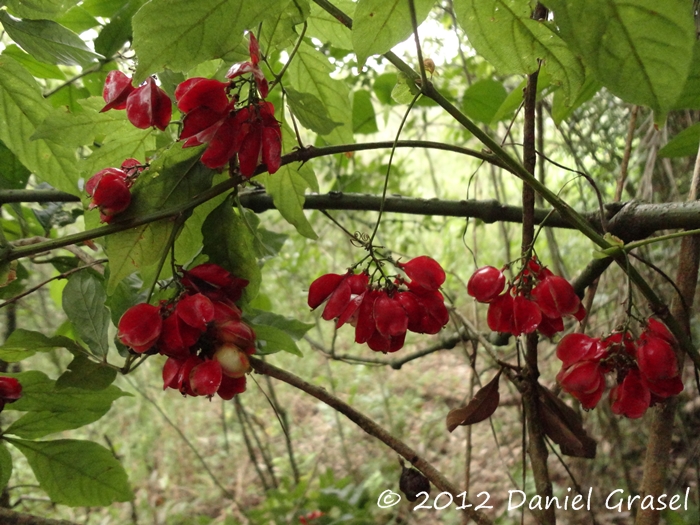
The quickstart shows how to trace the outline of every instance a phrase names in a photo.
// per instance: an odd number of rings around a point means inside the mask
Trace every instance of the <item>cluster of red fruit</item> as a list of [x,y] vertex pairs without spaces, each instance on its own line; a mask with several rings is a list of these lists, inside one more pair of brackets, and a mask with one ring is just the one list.
[[109,223],[115,215],[127,209],[131,201],[130,188],[138,175],[145,168],[137,159],[129,158],[124,161],[119,169],[112,167],[101,170],[90,178],[87,182],[85,188],[86,193],[92,198],[88,209],[99,208],[101,222]]
[[163,369],[164,388],[174,388],[186,395],[212,397],[215,393],[227,400],[246,389],[245,375],[250,369],[248,355],[255,353],[255,333],[241,318],[241,312],[235,303],[239,299],[248,281],[237,278],[216,264],[206,263],[183,272],[179,282],[183,290],[174,300],[161,302],[157,307],[146,303],[137,304],[125,312],[118,323],[118,339],[137,353],[156,352],[168,357]]
[[659,321],[649,318],[640,336],[635,340],[629,330],[618,331],[602,339],[590,337],[584,334],[570,334],[562,338],[556,349],[557,356],[562,362],[562,368],[556,377],[562,388],[578,399],[586,410],[594,408],[600,400],[606,387],[605,375],[614,371],[617,380],[609,395],[612,411],[616,414],[632,418],[640,418],[650,406],[662,400],[680,393],[684,388],[681,378],[674,349],[676,342],[669,330]]
[[449,322],[449,314],[439,289],[445,280],[445,273],[439,263],[427,256],[421,256],[397,265],[411,281],[397,275],[393,282],[386,280],[384,287],[372,286],[368,272],[356,274],[351,270],[344,274],[324,274],[309,285],[308,304],[312,310],[327,302],[322,314],[324,320],[336,319],[336,329],[347,323],[355,327],[355,341],[361,344],[366,342],[373,351],[394,352],[403,347],[406,332],[436,334]]
[[2,411],[7,403],[12,403],[20,398],[22,394],[22,387],[19,381],[15,378],[2,376],[0,379],[0,412]]
[[505,290],[506,278],[502,271],[491,266],[479,268],[471,277],[467,286],[468,294],[480,302],[489,304],[487,315],[487,322],[490,329],[497,332],[509,333],[517,336],[531,333],[537,330],[544,336],[550,337],[564,330],[563,317],[570,315],[579,320],[583,319],[586,313],[584,308],[570,283],[540,265],[536,258],[531,258],[514,283]]

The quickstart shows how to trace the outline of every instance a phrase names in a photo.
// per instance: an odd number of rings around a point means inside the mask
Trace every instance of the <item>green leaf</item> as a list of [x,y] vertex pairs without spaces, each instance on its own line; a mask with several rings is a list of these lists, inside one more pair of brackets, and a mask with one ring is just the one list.
[[352,113],[349,90],[345,82],[331,78],[330,75],[334,68],[325,56],[307,44],[303,42],[296,56],[288,70],[289,80],[289,86],[301,93],[307,93],[315,96],[327,110],[330,121],[342,123],[329,133],[322,136],[331,144],[353,143],[352,128]]
[[257,295],[261,281],[261,273],[255,255],[255,241],[254,236],[241,216],[233,210],[230,199],[227,199],[208,215],[202,226],[203,242],[203,253],[208,256],[210,262],[217,264],[228,270],[237,277],[247,279],[249,283],[245,290],[244,296],[248,302]]
[[31,173],[24,167],[16,156],[0,141],[0,189],[24,189]]
[[22,164],[39,178],[57,189],[74,194],[79,194],[77,185],[78,175],[76,168],[75,151],[60,144],[39,140],[33,141],[29,139],[38,125],[47,117],[51,110],[50,104],[44,99],[34,78],[24,68],[11,58],[2,54],[0,58],[0,139],[17,157]]
[[6,0],[4,3],[12,14],[22,18],[39,19],[53,19],[65,12],[72,3],[70,0]]
[[397,77],[397,82],[391,92],[391,96],[394,101],[399,104],[410,104],[418,93],[420,92],[419,89],[412,80],[407,77],[404,73],[399,73]]
[[123,7],[125,0],[84,0],[80,5],[90,14],[96,17],[111,18],[117,11]]
[[102,363],[97,363],[91,360],[82,354],[78,354],[68,366],[66,371],[56,380],[56,388],[62,388],[73,387],[85,390],[103,390],[110,386],[116,378],[117,374],[117,370]]
[[267,14],[284,9],[285,0],[244,0],[232,1],[210,0],[150,0],[133,17],[133,47],[139,59],[135,77],[136,82],[142,82],[149,74],[168,68],[174,71],[184,72],[201,62],[217,58],[226,59],[240,47],[245,47],[242,37],[244,30],[256,27],[259,20]]
[[[119,126],[115,126],[99,145],[94,147],[91,155],[79,162],[79,170],[88,178],[100,170],[107,167],[120,166],[125,158],[134,158],[145,161],[148,152],[155,148],[154,128],[140,129],[125,124],[123,128]],[[125,116],[122,111],[120,116]]]
[[0,359],[11,363],[18,362],[31,356],[38,352],[46,352],[58,348],[66,348],[70,350],[77,351],[83,350],[79,344],[69,338],[61,336],[56,336],[50,338],[38,332],[18,328],[14,330],[5,343],[0,348]]
[[293,339],[286,333],[280,329],[270,326],[258,324],[251,324],[256,334],[256,343],[257,353],[261,355],[269,355],[280,351],[284,351],[299,356],[304,357]]
[[682,131],[657,152],[659,157],[676,157],[693,156],[697,155],[700,144],[700,123],[696,123]]
[[310,8],[308,0],[289,0],[285,7],[276,11],[272,11],[263,19],[261,27],[261,32],[258,37],[263,53],[266,54],[276,48],[280,49],[294,44],[298,38],[298,36],[295,26],[303,23],[307,18],[309,14]]
[[5,410],[12,410],[28,412],[4,431],[7,433],[32,439],[44,436],[51,433],[78,428],[101,418],[111,407],[113,401],[128,394],[113,385],[99,391],[72,387],[58,388],[56,382],[50,379],[43,373],[36,371],[31,371],[18,374],[6,374],[19,380],[22,385],[22,397],[14,403],[5,406]]
[[0,490],[2,490],[8,485],[12,472],[12,459],[11,455],[9,451],[4,443],[0,441]]
[[131,501],[133,497],[126,472],[110,451],[94,442],[75,440],[59,440],[38,442],[7,438],[8,442],[18,448],[27,459],[42,489],[46,492],[53,502],[73,506],[107,506],[115,502]]
[[472,119],[486,124],[490,124],[499,109],[507,97],[507,93],[502,83],[492,79],[484,79],[476,82],[469,87],[465,92],[463,98],[462,107],[466,115]]
[[105,57],[92,51],[78,35],[57,23],[49,20],[21,20],[13,17],[5,11],[0,11],[0,21],[9,36],[28,53],[38,60],[50,64],[75,65],[87,66]]
[[693,56],[690,67],[689,73],[682,92],[680,96],[673,106],[674,110],[687,109],[700,109],[700,41],[696,41],[693,50]]
[[41,62],[37,60],[14,44],[10,44],[2,52],[3,55],[10,56],[27,69],[30,74],[35,77],[49,79],[66,80],[66,76],[58,66]]
[[287,88],[286,91],[291,110],[303,126],[319,134],[324,135],[329,133],[338,126],[343,124],[340,122],[335,122],[330,119],[327,109],[323,104],[315,95],[308,93],[301,93],[292,88]]
[[373,91],[381,103],[387,105],[395,105],[396,103],[392,97],[392,92],[398,80],[398,76],[397,73],[385,73],[376,77],[372,87]]
[[316,324],[310,323],[304,323],[294,318],[286,317],[270,312],[261,310],[251,309],[251,322],[255,324],[265,325],[277,328],[283,331],[295,340],[300,340]]
[[71,275],[63,291],[63,308],[68,318],[71,322],[80,338],[87,343],[93,354],[100,357],[105,356],[109,351],[108,336],[108,329],[110,325],[110,319],[109,312],[105,305],[106,295],[102,281],[96,274],[90,271],[81,271]]
[[[210,188],[213,172],[198,161],[203,148],[188,148],[184,150],[179,142],[167,150],[142,173],[132,189],[132,204],[121,216],[119,220],[126,220],[159,210],[181,206],[191,201],[193,197]],[[111,295],[114,291],[117,284],[125,277],[135,271],[158,263],[164,251],[169,248],[168,244],[174,223],[170,219],[147,224],[107,236],[104,244],[110,261],[110,274],[107,293]]]
[[111,17],[109,22],[100,32],[94,42],[95,46],[95,50],[105,56],[110,57],[120,50],[124,44],[132,39],[132,19],[134,15],[142,6],[146,0],[129,0]]
[[[307,20],[307,35],[316,38],[325,44],[330,44],[338,49],[353,50],[351,30],[344,25],[337,19],[315,3],[311,3],[311,7],[310,14]],[[334,0],[333,4],[346,14],[352,18],[353,17],[356,4],[350,0]]]
[[[283,165],[275,174],[262,174],[258,176],[258,181],[265,186],[267,193],[271,195],[275,206],[283,217],[296,228],[301,235],[314,240],[318,238],[311,225],[305,215],[303,209],[305,198],[305,190],[309,187],[309,183],[292,164]],[[308,166],[301,166],[301,171]]]
[[370,91],[365,90],[359,90],[354,92],[353,99],[353,133],[368,134],[377,132],[378,130],[374,108],[372,104]]
[[601,84],[590,75],[588,75],[578,94],[572,102],[568,105],[561,91],[555,91],[553,98],[552,109],[552,118],[557,126],[562,122],[570,117],[576,109],[592,98],[601,88]]
[[79,34],[84,32],[90,29],[100,27],[100,22],[80,5],[76,5],[57,18],[56,22]]
[[686,0],[667,0],[660,9],[657,0],[590,0],[583,2],[572,0],[545,0],[545,4],[554,11],[554,16],[562,37],[574,51],[579,54],[598,80],[614,94],[627,102],[649,106],[662,117],[673,106],[682,92],[689,69],[696,37],[691,8]]
[[471,45],[502,74],[529,74],[538,70],[538,59],[543,60],[543,68],[550,73],[553,83],[562,87],[567,101],[578,92],[584,80],[584,69],[578,58],[574,55],[563,40],[546,23],[530,19],[531,10],[529,2],[521,0],[455,0],[455,9],[458,21],[467,34]]
[[[396,45],[404,41],[412,34],[413,30],[408,2],[404,0],[359,0],[354,12],[352,34],[353,49],[357,55],[358,64],[363,65],[368,57],[377,54],[383,54]],[[417,0],[414,2],[418,26],[424,21],[435,3],[434,0]]]

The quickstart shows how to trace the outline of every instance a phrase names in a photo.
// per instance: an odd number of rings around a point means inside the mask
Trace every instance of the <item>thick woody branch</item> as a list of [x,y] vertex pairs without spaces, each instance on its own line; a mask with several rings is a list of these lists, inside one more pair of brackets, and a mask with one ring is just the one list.
[[[449,492],[456,500],[460,491],[425,459],[418,455],[418,453],[403,442],[392,435],[374,421],[320,387],[310,384],[297,376],[259,359],[251,357],[250,362],[253,369],[257,372],[277,379],[297,388],[318,399],[344,415],[373,437],[378,439],[407,460],[427,477],[434,486],[442,491]],[[473,510],[473,506],[464,510],[478,525],[489,525],[493,522],[481,512]]]

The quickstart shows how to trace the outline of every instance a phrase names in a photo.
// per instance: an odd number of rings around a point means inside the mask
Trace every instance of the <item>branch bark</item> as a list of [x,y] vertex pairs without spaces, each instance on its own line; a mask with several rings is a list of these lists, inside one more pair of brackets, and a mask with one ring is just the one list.
[[4,509],[0,508],[0,522],[3,525],[77,525],[76,523],[63,520],[56,520],[13,511],[8,509]]

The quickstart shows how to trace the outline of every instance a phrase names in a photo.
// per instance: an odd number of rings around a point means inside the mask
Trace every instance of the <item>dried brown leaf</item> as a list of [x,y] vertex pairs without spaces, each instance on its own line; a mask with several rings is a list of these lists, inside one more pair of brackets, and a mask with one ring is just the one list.
[[583,426],[582,419],[578,413],[557,397],[547,388],[539,386],[539,412],[544,432],[553,442],[559,445],[563,455],[593,459],[596,454],[596,441],[589,436]]
[[449,432],[451,432],[458,426],[462,426],[474,424],[483,421],[492,415],[498,407],[500,399],[499,388],[499,379],[502,371],[499,371],[493,379],[476,393],[466,406],[451,410],[446,417],[446,425]]

